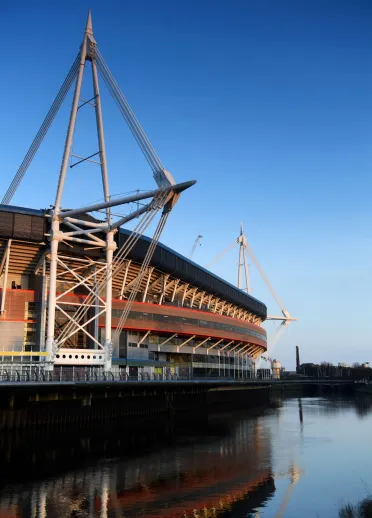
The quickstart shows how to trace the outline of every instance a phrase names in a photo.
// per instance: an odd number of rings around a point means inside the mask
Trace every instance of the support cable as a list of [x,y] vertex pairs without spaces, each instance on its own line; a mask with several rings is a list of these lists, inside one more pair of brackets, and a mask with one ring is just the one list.
[[153,171],[156,180],[159,174],[164,175],[165,169],[157,154],[152,146],[143,129],[139,123],[129,104],[122,93],[118,84],[117,83],[99,51],[97,49],[97,65],[109,91],[126,121],[131,131],[142,151],[145,157]]
[[76,78],[80,61],[80,52],[79,52],[69,72],[43,122],[12,181],[7,191],[2,200],[2,204],[8,205],[12,199],[28,168],[40,146],[54,119],[70,88]]
[[259,272],[260,274],[274,298],[281,310],[284,315],[285,315],[286,311],[285,307],[283,303],[277,294],[258,260],[254,253],[252,248],[247,241],[246,239],[245,242],[245,247],[248,252],[248,253]]
[[99,51],[97,49],[97,64],[101,72],[104,76],[105,81],[111,92],[115,94],[115,100],[119,102],[119,106],[127,122],[136,134],[138,139],[141,140],[141,144],[145,147],[146,151],[159,169],[163,170],[164,168],[157,154],[153,148],[143,129],[137,119],[129,104],[121,91],[119,86]]
[[[74,315],[74,322],[70,321],[69,325],[65,327],[58,340],[60,344],[75,333],[75,322],[77,323],[81,322],[89,310],[90,305],[93,303],[94,297],[91,293],[85,300],[85,305],[78,308]],[[144,231],[151,222],[155,214],[148,213],[143,217],[129,238],[120,250],[120,252],[124,253],[126,258],[128,253],[136,243]],[[108,275],[112,275],[112,272],[109,272],[105,266],[99,274],[96,285],[96,289],[97,293],[103,290]]]
[[[124,265],[128,254],[135,245],[148,226],[149,226],[156,215],[164,205],[169,195],[169,192],[161,192],[153,199],[153,208],[149,207],[149,211],[143,216],[128,239],[120,249],[112,263],[111,271],[104,269],[102,274],[98,277],[97,284],[97,292],[100,292],[104,288],[106,281],[108,275],[115,276],[121,271]],[[91,294],[85,299],[85,305],[79,307],[79,308],[74,315],[74,321],[70,321],[69,325],[66,326],[59,337],[58,341],[60,345],[76,332],[76,324],[83,319],[89,310],[90,307],[95,297]]]
[[120,319],[114,333],[113,339],[112,341],[113,345],[118,345],[121,332],[124,327],[133,303],[136,296],[142,280],[146,273],[154,252],[159,240],[170,212],[167,212],[162,214],[153,238],[145,257],[142,263],[140,271],[127,302],[124,310],[121,315]]
[[215,256],[209,263],[204,266],[204,268],[209,268],[220,259],[228,252],[234,248],[237,244],[239,242],[237,238],[236,240],[227,247],[222,251]]

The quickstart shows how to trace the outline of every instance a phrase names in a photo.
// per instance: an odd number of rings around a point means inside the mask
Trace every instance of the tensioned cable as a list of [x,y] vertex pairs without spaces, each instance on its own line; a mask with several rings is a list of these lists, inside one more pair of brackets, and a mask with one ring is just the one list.
[[102,56],[98,50],[97,52],[97,63],[102,74],[106,77],[105,81],[108,81],[110,89],[115,92],[122,103],[125,113],[125,117],[128,123],[130,123],[134,127],[141,139],[145,144],[148,151],[159,168],[163,169],[163,166],[158,156],[152,146],[143,129],[139,123],[129,104],[122,93],[118,84],[114,78],[110,70],[106,64]]
[[[77,311],[74,314],[74,318],[75,322],[70,321],[68,326],[66,326],[64,330],[58,338],[59,343],[63,342],[66,340],[76,332],[75,323],[81,321],[89,310],[95,295],[90,294],[85,300],[85,305],[79,307]],[[136,243],[145,229],[151,222],[156,213],[145,213],[144,218],[143,216],[132,234],[120,250],[120,252],[124,251],[126,256]],[[113,274],[109,272],[106,266],[102,271],[103,272],[99,277],[96,283],[96,292],[99,294],[105,285],[107,276]]]
[[80,52],[79,52],[58,93],[41,126],[23,160],[10,185],[2,200],[2,204],[8,205],[13,197],[28,168],[41,144],[55,117],[69,90],[77,75],[80,61]]
[[133,303],[136,296],[142,280],[146,273],[154,252],[159,240],[170,212],[165,212],[162,216],[159,222],[152,241],[149,247],[140,269],[140,271],[127,302],[124,311],[123,311],[113,336],[112,343],[113,345],[118,343],[120,336],[122,330],[125,324],[127,319]]
[[[168,191],[164,192],[161,192],[156,195],[153,200],[149,209],[149,210],[153,211],[153,215],[151,217],[151,221],[159,210],[163,208],[169,195]],[[128,253],[125,249],[123,244],[123,246],[116,255],[113,264],[115,265],[115,269],[113,273],[113,276],[117,274],[121,269],[126,259],[127,253]],[[140,230],[140,234],[143,234],[144,230]],[[135,239],[138,240],[139,236]]]
[[133,134],[143,153],[154,173],[162,172],[164,171],[164,167],[141,126],[135,116],[128,102],[122,93],[118,84],[117,83],[99,51],[97,49],[97,66],[105,82],[108,89],[119,108]]
[[225,254],[231,250],[237,245],[238,241],[239,240],[236,240],[232,243],[222,251],[217,254],[210,262],[205,265],[204,264],[204,268],[209,268],[216,262]]
[[[113,271],[112,275],[113,277],[117,275],[121,270],[126,260],[128,253],[126,250],[125,253],[121,250],[120,251],[119,258],[116,257],[114,262],[113,260]],[[151,222],[155,215],[164,205],[168,195],[163,193],[163,195],[159,196],[159,200],[154,200],[155,206],[156,208],[152,217]],[[137,238],[136,237],[136,242],[137,242],[139,238],[139,234]],[[131,244],[130,249],[134,248]]]
[[[119,273],[123,267],[127,256],[129,252],[135,245],[145,230],[152,221],[157,213],[164,205],[169,194],[169,191],[163,191],[155,197],[152,204],[152,208],[149,206],[149,212],[143,216],[132,233],[129,238],[120,249],[113,262],[113,268],[111,272],[106,268],[96,284],[96,290],[98,293],[104,288],[107,276],[110,275],[113,277]],[[81,321],[88,311],[91,304],[95,296],[91,294],[85,300],[85,305],[79,307],[78,311],[74,314],[74,318],[75,322]],[[70,325],[65,327],[58,340],[60,343],[66,340],[76,332],[75,325],[73,321],[70,321]],[[66,337],[69,332],[70,334]]]
[[[164,205],[170,191],[163,191],[154,198],[153,202],[130,236],[129,238],[120,249],[114,260],[110,272],[110,268],[105,269],[103,274],[99,278],[98,283],[96,283],[96,290],[98,294],[104,287],[106,282],[107,276],[113,277],[119,273],[123,267],[127,256],[129,252],[135,245],[145,230],[151,223],[155,216]],[[74,315],[74,321],[70,321],[58,338],[58,342],[60,345],[76,332],[76,323],[82,320],[88,311],[92,302],[96,295],[90,294],[85,300],[84,306],[80,306]]]
[[[69,337],[76,331],[75,327],[75,323],[82,319],[87,313],[92,302],[94,297],[91,293],[85,300],[85,306],[80,306],[74,314],[74,318],[75,322],[70,321],[68,326],[64,327],[64,332],[58,337],[60,342],[65,341],[65,337],[68,333],[74,329],[73,333],[70,333]],[[95,288],[97,293],[101,291],[104,286],[106,280],[107,274],[107,265],[101,271],[96,282]],[[145,222],[145,220],[149,218],[149,214],[145,214],[137,225],[136,230],[138,230]],[[89,275],[84,281],[90,280],[88,279],[94,275]]]

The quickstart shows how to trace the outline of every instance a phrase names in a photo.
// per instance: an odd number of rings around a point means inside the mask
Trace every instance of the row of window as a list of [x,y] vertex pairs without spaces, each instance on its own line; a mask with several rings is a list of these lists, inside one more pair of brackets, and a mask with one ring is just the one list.
[[[175,323],[185,325],[196,326],[209,329],[213,329],[228,332],[232,332],[255,337],[266,342],[266,335],[254,331],[248,328],[227,324],[200,319],[188,318],[171,315],[151,314],[153,313],[131,311],[128,316],[129,319],[140,320],[148,320],[159,321],[165,323]],[[123,310],[115,309],[112,312],[112,316],[115,317],[120,318]]]
[[[185,361],[184,359],[184,364],[202,364],[214,365],[218,367],[220,365],[232,366],[236,364],[246,364],[247,362],[246,358],[238,358],[233,356],[229,356],[226,352],[226,354],[221,354],[221,357],[210,355],[200,355],[202,354],[187,355]],[[148,359],[151,360],[159,361],[159,352],[149,351],[148,355]],[[128,343],[128,347],[137,347],[137,344],[133,343]],[[170,355],[167,355],[165,361],[170,362]],[[125,352],[119,356],[122,358],[126,357]],[[177,365],[182,365],[182,364],[177,363],[176,361]],[[147,344],[145,347],[148,348]]]
[[[134,347],[132,348],[136,347],[137,349],[138,345],[137,343],[129,342],[128,345],[128,347]],[[139,347],[140,348],[148,349],[148,344],[142,343],[141,343]]]

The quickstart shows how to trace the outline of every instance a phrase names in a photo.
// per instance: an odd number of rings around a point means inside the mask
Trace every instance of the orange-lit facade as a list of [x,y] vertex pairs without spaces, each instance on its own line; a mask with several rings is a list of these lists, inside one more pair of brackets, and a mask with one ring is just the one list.
[[[113,364],[134,373],[165,372],[180,373],[192,370],[200,375],[230,375],[249,371],[253,360],[266,351],[266,333],[261,323],[266,319],[266,307],[262,303],[163,245],[158,245],[147,274],[142,280],[120,338],[113,351]],[[0,208],[0,254],[2,258],[0,283],[2,307],[0,318],[0,331],[2,338],[3,361],[9,361],[11,352],[20,353],[40,350],[44,341],[45,311],[45,300],[48,288],[48,240],[44,237],[48,232],[48,219],[42,211],[5,206]],[[143,237],[132,251],[123,269],[113,280],[114,295],[111,327],[116,328],[139,270],[142,258],[148,248],[148,239]],[[101,251],[84,249],[82,245],[67,246],[62,243],[61,248],[65,261],[71,268],[86,267],[86,271],[102,263]],[[67,358],[57,354],[57,364],[71,363],[75,356],[78,362],[84,355],[84,348],[93,348],[86,335],[77,333],[65,344],[77,354]],[[70,293],[63,298],[65,312],[72,311],[88,296],[85,289]],[[67,319],[61,312],[57,312],[57,328],[64,329]],[[128,232],[122,229],[116,236],[118,247],[128,238]],[[4,288],[5,256],[8,248],[9,256],[7,284]],[[103,317],[98,322],[100,337],[105,330]],[[43,267],[42,258],[46,259]]]

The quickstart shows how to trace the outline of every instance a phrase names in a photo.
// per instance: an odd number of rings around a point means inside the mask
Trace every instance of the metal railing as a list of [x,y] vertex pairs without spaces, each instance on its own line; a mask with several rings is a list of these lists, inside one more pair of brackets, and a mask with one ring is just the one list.
[[252,372],[236,372],[235,378],[233,375],[219,375],[195,376],[191,373],[182,375],[169,372],[159,374],[144,372],[140,372],[136,375],[130,375],[123,369],[119,369],[107,371],[98,368],[82,367],[56,367],[51,372],[39,365],[35,364],[28,366],[19,366],[9,365],[0,367],[0,383],[15,383],[19,382],[23,383],[28,382],[42,383],[57,382],[61,383],[72,382],[82,383],[101,382],[136,382],[140,383],[153,382],[173,382],[196,381],[200,382],[207,381],[216,381],[241,382],[249,380],[262,380]]

